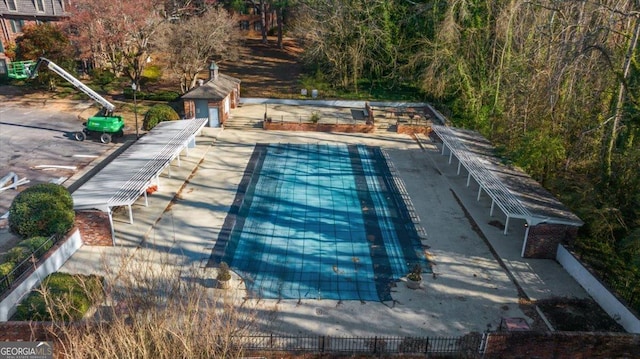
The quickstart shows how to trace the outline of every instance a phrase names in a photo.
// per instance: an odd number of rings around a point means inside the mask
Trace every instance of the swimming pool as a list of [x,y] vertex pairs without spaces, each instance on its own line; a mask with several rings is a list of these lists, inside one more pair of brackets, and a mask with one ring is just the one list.
[[418,263],[428,271],[428,265],[415,228],[394,183],[381,148],[361,145],[321,144],[257,144],[239,187],[238,192],[215,246],[210,263],[227,262],[244,280],[251,295],[262,298],[302,299],[306,298],[372,301],[391,300],[391,290],[396,280],[405,275],[413,264]]

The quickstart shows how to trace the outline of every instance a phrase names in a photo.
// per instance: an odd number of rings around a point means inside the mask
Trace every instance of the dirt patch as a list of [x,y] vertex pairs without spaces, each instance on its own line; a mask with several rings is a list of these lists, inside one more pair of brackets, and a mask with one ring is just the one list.
[[299,80],[302,69],[299,57],[302,50],[295,40],[287,38],[283,39],[284,49],[278,49],[276,37],[269,37],[266,44],[262,43],[260,38],[247,38],[244,46],[241,50],[240,58],[236,61],[230,62],[224,62],[220,64],[220,72],[237,78],[241,80],[241,97],[292,97],[300,95],[300,87]]
[[555,329],[559,331],[607,332],[627,332],[615,321],[592,299],[564,298],[552,298],[550,299],[540,300],[536,303]]

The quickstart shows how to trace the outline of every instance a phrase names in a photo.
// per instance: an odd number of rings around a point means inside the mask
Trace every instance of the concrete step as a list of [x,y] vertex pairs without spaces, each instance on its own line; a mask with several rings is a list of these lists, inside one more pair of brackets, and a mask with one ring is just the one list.
[[258,119],[242,117],[230,117],[225,123],[225,128],[230,129],[249,129],[262,128],[262,121]]

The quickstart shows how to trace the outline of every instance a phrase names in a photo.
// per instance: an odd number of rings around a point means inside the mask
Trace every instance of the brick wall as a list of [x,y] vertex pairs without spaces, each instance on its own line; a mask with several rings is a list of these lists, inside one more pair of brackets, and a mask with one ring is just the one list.
[[304,131],[327,132],[356,133],[371,133],[375,132],[375,125],[367,125],[331,124],[296,123],[284,122],[263,122],[263,128],[266,130],[295,131]]
[[184,100],[183,103],[184,117],[187,118],[194,118],[195,116],[195,102],[192,100]]
[[94,210],[96,211],[80,211],[76,212],[76,218],[75,222],[76,226],[79,230],[84,244],[94,246],[112,246],[113,244],[110,224],[108,214],[105,212]]
[[397,127],[397,133],[402,134],[407,134],[411,135],[416,133],[420,133],[425,135],[428,136],[431,132],[431,126],[415,125],[398,124]]
[[557,248],[558,244],[565,242],[571,242],[576,238],[578,229],[577,227],[557,224],[550,224],[544,223],[529,227],[529,230],[524,255],[525,258],[539,258],[554,259],[556,258]]
[[489,337],[487,344],[484,358],[527,358],[582,359],[619,358],[640,358],[640,335],[633,334],[611,333],[558,332],[524,332],[522,333],[492,333]]
[[45,341],[50,340],[49,330],[46,328],[50,328],[50,323],[30,322],[14,322],[0,322],[0,341]]

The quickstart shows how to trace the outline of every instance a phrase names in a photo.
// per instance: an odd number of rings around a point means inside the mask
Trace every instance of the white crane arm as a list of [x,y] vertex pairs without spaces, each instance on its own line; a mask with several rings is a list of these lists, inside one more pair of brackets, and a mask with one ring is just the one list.
[[34,68],[30,72],[30,78],[35,78],[37,75],[38,69],[41,65],[42,62],[46,63],[48,68],[72,84],[78,89],[86,94],[92,99],[100,104],[110,113],[111,113],[115,110],[115,106],[89,87],[84,84],[62,68],[53,62],[41,56],[38,60]]

